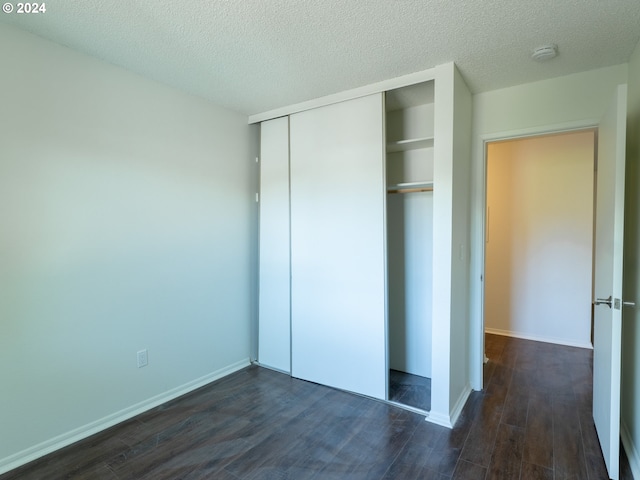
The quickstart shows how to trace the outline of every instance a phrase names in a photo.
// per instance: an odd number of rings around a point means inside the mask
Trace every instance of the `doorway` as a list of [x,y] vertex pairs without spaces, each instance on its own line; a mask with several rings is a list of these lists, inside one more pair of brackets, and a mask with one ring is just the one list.
[[484,323],[485,332],[591,349],[593,268],[593,241],[595,178],[595,151],[596,129],[588,129],[521,138],[493,141],[486,144],[486,177]]

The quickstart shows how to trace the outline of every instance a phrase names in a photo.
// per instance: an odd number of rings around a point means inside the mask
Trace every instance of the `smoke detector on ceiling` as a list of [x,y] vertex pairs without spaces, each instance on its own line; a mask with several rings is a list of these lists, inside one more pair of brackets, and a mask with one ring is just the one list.
[[537,48],[533,51],[532,58],[537,61],[546,61],[551,59],[557,56],[558,51],[558,47],[554,43],[549,45],[545,45]]

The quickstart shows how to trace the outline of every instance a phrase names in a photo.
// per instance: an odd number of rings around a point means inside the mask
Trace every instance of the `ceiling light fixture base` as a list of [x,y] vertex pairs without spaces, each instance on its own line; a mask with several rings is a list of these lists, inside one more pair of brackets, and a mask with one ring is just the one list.
[[554,44],[550,44],[548,45],[544,45],[537,48],[533,51],[532,56],[533,59],[540,62],[549,60],[557,56],[558,52],[558,47]]

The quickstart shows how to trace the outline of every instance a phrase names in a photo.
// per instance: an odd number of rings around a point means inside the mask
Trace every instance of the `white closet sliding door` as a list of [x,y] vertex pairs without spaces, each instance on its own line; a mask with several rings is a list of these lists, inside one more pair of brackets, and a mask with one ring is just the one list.
[[289,222],[289,121],[288,116],[264,122],[261,126],[260,188],[260,227],[259,318],[258,361],[263,365],[290,373],[290,267]]
[[384,175],[383,100],[382,93],[295,114],[290,117],[292,320],[292,376],[381,399],[386,397],[385,243],[384,206],[385,188]]

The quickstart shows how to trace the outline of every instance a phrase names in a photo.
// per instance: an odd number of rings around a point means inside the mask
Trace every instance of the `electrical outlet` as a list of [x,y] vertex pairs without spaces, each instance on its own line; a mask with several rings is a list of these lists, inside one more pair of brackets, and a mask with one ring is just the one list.
[[137,352],[137,364],[138,368],[142,368],[148,364],[148,354],[147,349],[144,349]]

